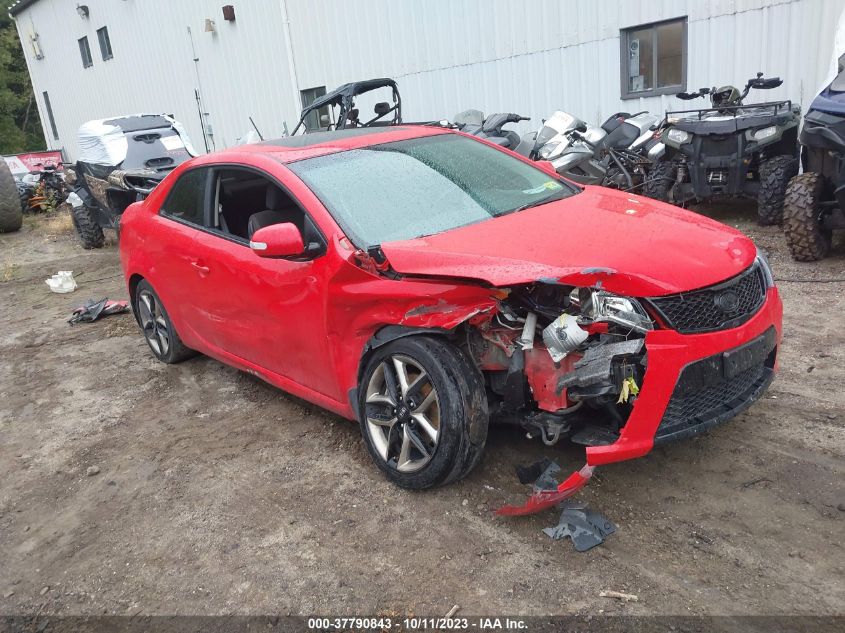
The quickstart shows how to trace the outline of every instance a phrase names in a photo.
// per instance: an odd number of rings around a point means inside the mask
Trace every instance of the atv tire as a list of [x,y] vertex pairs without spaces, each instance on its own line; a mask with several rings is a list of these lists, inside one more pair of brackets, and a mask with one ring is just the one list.
[[669,203],[671,191],[676,181],[677,175],[677,166],[670,162],[663,161],[656,163],[647,176],[643,189],[643,195],[656,200]]
[[8,166],[4,160],[0,159],[0,233],[11,232],[17,231],[21,228],[23,219],[17,185]]
[[806,172],[792,178],[787,189],[783,211],[783,230],[792,256],[796,261],[809,262],[822,259],[831,251],[832,231],[824,229],[819,221],[820,203],[824,185],[823,176],[813,172]]
[[71,213],[74,226],[85,249],[103,248],[105,237],[101,226],[97,223],[90,210],[84,205],[72,206]]
[[795,157],[787,155],[781,155],[770,158],[762,163],[759,170],[760,184],[758,195],[758,223],[763,226],[781,224],[783,217],[783,209],[786,192],[790,179],[798,174],[798,161]]

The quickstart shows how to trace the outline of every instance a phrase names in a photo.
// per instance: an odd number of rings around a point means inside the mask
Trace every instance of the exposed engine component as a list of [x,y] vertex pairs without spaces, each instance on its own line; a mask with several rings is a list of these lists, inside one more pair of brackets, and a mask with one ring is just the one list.
[[578,348],[588,338],[589,334],[579,326],[576,317],[569,314],[563,313],[543,330],[543,341],[554,361],[559,362],[570,352]]

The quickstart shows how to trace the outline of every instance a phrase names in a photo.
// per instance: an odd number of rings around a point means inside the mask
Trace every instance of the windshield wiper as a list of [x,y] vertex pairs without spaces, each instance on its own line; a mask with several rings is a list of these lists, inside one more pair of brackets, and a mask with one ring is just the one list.
[[561,191],[556,191],[539,199],[516,208],[501,215],[505,215],[511,213],[519,212],[526,209],[543,205],[556,200],[557,199],[563,199],[567,195],[561,195]]

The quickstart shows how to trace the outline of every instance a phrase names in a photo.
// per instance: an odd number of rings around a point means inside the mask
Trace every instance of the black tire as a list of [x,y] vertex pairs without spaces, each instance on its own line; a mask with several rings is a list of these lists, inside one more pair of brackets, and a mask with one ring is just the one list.
[[[409,489],[424,489],[451,483],[466,476],[480,460],[486,442],[489,417],[484,383],[480,371],[460,350],[444,338],[421,336],[401,338],[376,349],[366,362],[359,387],[359,420],[365,444],[374,462],[389,480],[401,487]],[[389,401],[373,402],[380,394],[369,394],[371,385],[382,380],[387,384],[386,368],[393,368],[394,377],[398,375],[393,362],[394,358],[408,360],[425,373],[424,381],[405,380],[412,385],[404,395],[395,390],[400,406],[399,413]],[[424,403],[433,390],[436,398],[437,436],[433,441],[422,425],[416,422],[415,396]],[[415,451],[421,465],[411,472],[400,471],[401,447],[409,434],[415,440],[409,451]],[[414,396],[414,385],[423,382],[421,390]],[[417,448],[422,440],[429,456]],[[372,424],[373,419],[380,419],[378,426]],[[390,395],[389,387],[383,394]]]
[[143,280],[138,283],[134,298],[134,311],[147,343],[156,358],[164,363],[171,364],[180,362],[196,355],[195,351],[185,346],[172,323],[163,304],[149,282]]
[[670,193],[676,181],[677,175],[677,167],[674,163],[666,161],[656,162],[647,175],[643,189],[643,194],[648,197],[663,202],[670,203]]
[[819,222],[820,202],[823,194],[824,180],[822,176],[813,172],[806,172],[792,178],[787,188],[783,210],[783,231],[792,256],[796,261],[809,262],[823,259],[830,251],[832,239],[832,231],[824,229]]
[[17,185],[8,166],[4,160],[0,159],[0,233],[11,232],[17,231],[21,228],[23,219],[18,189]]
[[781,224],[783,217],[783,208],[787,187],[791,178],[798,174],[798,160],[794,156],[784,155],[779,155],[766,160],[761,164],[759,169],[760,187],[758,193],[758,223],[763,226]]
[[103,247],[105,241],[105,237],[101,226],[98,224],[89,208],[83,204],[78,206],[73,206],[71,210],[72,217],[75,228],[84,248],[89,249],[99,248]]

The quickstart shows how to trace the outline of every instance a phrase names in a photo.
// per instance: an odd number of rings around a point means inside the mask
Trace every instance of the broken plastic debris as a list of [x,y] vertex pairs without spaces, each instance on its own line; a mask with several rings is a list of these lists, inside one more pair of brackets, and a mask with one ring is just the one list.
[[535,483],[534,492],[522,506],[504,505],[496,511],[496,515],[507,516],[521,516],[538,512],[554,506],[577,493],[590,479],[594,471],[592,466],[586,465],[580,470],[573,473],[555,488],[545,489],[538,486],[547,484],[546,473],[552,468],[561,469],[553,461]]
[[605,537],[617,531],[616,525],[599,513],[590,511],[585,505],[568,502],[564,505],[557,527],[544,528],[543,532],[551,538],[557,540],[567,537],[571,539],[576,550],[580,552],[586,551],[604,542]]
[[111,300],[104,298],[98,301],[89,300],[84,304],[74,310],[71,317],[68,321],[71,325],[80,322],[92,322],[102,317],[115,314],[123,313],[128,311],[128,302]]
[[72,271],[59,271],[51,277],[45,280],[45,282],[50,288],[52,292],[59,293],[68,293],[73,291],[77,288],[77,284],[73,277]]

